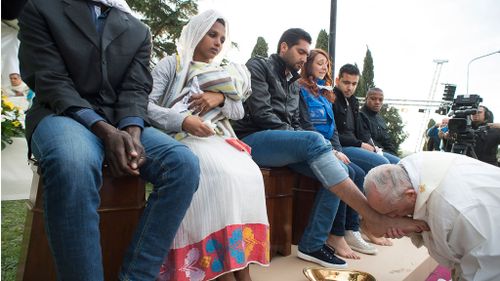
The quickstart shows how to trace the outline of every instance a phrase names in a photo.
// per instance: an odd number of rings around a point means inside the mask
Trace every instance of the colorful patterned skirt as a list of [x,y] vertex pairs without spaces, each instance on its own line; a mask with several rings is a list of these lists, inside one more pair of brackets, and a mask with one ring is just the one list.
[[188,280],[193,281],[212,280],[226,273],[244,268],[251,263],[269,265],[269,227],[266,209],[263,179],[260,170],[247,153],[238,150],[226,143],[224,139],[217,136],[206,138],[189,137],[182,140],[198,157],[200,161],[201,174],[199,187],[174,240],[172,247],[161,269],[158,277],[159,281],[173,280],[178,281]]

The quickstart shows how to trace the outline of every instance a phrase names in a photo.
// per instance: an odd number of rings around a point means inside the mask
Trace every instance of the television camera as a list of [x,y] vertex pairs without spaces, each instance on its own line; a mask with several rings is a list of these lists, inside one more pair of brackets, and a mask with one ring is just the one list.
[[479,106],[483,99],[478,95],[458,95],[452,102],[450,114],[451,118],[448,123],[448,128],[449,136],[448,140],[451,144],[451,152],[466,155],[477,159],[477,155],[475,153],[474,148],[477,138],[483,138],[487,134],[488,128],[487,126],[481,126],[475,129],[472,126],[471,116],[477,113]]

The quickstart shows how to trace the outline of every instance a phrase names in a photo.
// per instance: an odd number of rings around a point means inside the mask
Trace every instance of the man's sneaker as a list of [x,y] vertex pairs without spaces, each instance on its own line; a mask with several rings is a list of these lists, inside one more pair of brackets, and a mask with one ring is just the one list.
[[366,254],[373,255],[377,254],[378,250],[372,245],[366,242],[361,236],[360,231],[355,231],[347,230],[345,231],[345,235],[344,237],[347,243],[351,248],[353,250]]
[[306,253],[299,250],[297,252],[297,256],[302,259],[313,262],[325,267],[336,268],[347,268],[347,263],[343,260],[334,255],[334,249],[330,248],[325,244],[322,248],[317,251],[310,253]]

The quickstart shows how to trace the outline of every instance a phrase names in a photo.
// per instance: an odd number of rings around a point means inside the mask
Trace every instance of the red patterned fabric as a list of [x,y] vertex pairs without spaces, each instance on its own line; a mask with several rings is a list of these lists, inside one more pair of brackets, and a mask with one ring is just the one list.
[[200,242],[181,248],[170,251],[166,261],[161,268],[158,280],[161,281],[173,280],[178,281],[201,281],[214,279],[221,275],[231,271],[244,268],[250,263],[256,263],[264,265],[269,264],[270,257],[269,252],[269,229],[267,225],[263,224],[247,224],[243,225],[231,225],[208,236]]

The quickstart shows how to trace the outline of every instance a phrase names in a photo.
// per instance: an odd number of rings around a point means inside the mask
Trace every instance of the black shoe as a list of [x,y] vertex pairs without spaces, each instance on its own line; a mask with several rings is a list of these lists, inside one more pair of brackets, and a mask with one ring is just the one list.
[[313,262],[325,267],[340,268],[347,268],[347,262],[337,257],[334,253],[335,253],[334,249],[330,248],[325,244],[322,248],[317,251],[310,253],[306,253],[298,250],[297,255],[301,259]]

